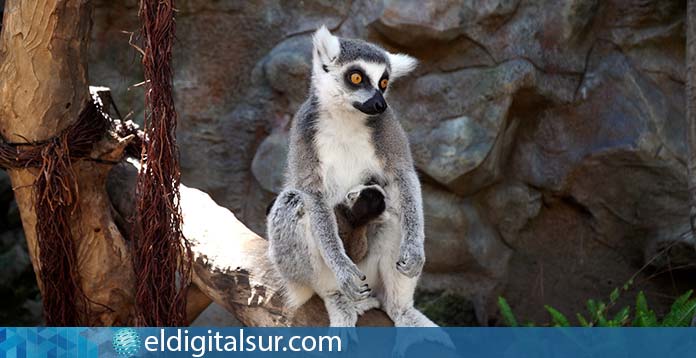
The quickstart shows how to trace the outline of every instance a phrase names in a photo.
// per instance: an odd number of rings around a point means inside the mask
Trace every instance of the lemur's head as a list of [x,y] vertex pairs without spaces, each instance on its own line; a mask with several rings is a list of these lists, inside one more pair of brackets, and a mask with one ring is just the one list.
[[359,40],[339,38],[331,34],[326,27],[322,26],[315,33],[313,37],[313,60],[312,79],[313,85],[320,102],[326,106],[369,115],[378,115],[385,111],[388,106],[385,97],[391,82],[413,70],[417,66],[417,61],[408,55],[400,54],[392,54],[375,45]]

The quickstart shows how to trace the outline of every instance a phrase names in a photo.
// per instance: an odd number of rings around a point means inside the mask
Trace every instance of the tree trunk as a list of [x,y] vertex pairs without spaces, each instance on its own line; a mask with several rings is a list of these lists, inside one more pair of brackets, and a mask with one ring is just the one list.
[[[91,7],[87,0],[7,0],[2,31],[2,49],[0,53],[0,132],[5,140],[12,142],[39,141],[54,137],[75,120],[90,98],[87,71],[88,48],[91,25]],[[82,288],[88,299],[87,316],[80,321],[90,325],[127,325],[132,321],[134,281],[130,255],[122,236],[114,224],[109,200],[105,190],[105,181],[111,165],[81,160],[73,164],[79,191],[77,202],[84,215],[72,215],[70,224],[74,236]],[[31,189],[37,175],[37,169],[8,169],[19,208],[31,258],[36,274],[40,278],[40,266],[36,233],[36,216]],[[124,146],[115,138],[107,138],[95,145],[92,158],[119,160]]]

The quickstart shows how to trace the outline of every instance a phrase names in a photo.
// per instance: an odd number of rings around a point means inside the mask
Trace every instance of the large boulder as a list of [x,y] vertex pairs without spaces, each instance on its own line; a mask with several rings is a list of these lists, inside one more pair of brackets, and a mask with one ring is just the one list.
[[407,46],[418,45],[432,41],[448,42],[464,34],[468,28],[480,26],[491,28],[498,26],[513,15],[519,4],[519,0],[502,0],[478,1],[467,0],[441,1],[433,0],[425,1],[409,0],[407,1],[385,1],[382,12],[375,24],[386,37],[402,45]]
[[425,186],[423,191],[424,195],[424,206],[426,229],[426,255],[427,259],[425,270],[432,273],[466,272],[495,279],[504,277],[511,250],[503,243],[494,227],[490,224],[471,200],[464,199],[448,192]]
[[536,79],[534,66],[525,60],[514,60],[494,67],[483,69],[465,69],[450,73],[436,73],[423,75],[401,90],[408,88],[408,92],[396,100],[396,107],[409,133],[416,164],[425,174],[457,194],[471,194],[501,178],[503,158],[514,137],[505,134],[515,125],[507,122],[509,108],[513,102],[513,95],[522,88],[533,86]]

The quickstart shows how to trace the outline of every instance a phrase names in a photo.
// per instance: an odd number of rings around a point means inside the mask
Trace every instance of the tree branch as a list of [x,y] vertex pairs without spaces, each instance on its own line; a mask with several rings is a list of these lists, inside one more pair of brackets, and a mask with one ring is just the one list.
[[[267,241],[250,230],[227,209],[218,205],[204,192],[182,185],[180,189],[181,193],[181,206],[184,218],[183,227],[184,233],[191,243],[194,256],[194,284],[208,297],[232,313],[243,323],[248,326],[328,326],[328,317],[322,301],[317,296],[294,312],[286,307],[281,293],[278,278],[271,266],[266,254],[268,245]],[[116,209],[122,218],[130,217],[134,212],[134,198],[136,167],[128,163],[122,163],[113,168],[109,178],[108,191]],[[374,310],[363,315],[359,321],[359,325],[370,325],[389,326],[394,324],[382,311]],[[130,225],[129,221],[121,220],[119,224],[124,232],[128,232]]]

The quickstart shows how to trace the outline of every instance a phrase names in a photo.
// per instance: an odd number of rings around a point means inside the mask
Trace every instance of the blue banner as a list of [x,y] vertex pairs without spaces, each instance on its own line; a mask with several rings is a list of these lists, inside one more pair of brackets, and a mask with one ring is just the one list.
[[649,357],[696,357],[696,329],[682,328],[434,328],[249,328],[245,327],[219,328],[38,328],[0,328],[0,357],[117,357],[227,357],[237,355],[247,357],[440,357],[628,357],[632,358]]

